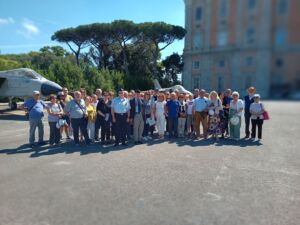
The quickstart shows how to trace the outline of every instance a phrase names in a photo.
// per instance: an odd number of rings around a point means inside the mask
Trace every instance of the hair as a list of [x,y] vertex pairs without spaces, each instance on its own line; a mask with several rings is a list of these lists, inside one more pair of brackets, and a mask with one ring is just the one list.
[[237,95],[239,99],[240,94],[239,96],[239,93],[237,91],[234,91],[232,94],[232,96]]
[[215,91],[211,91],[209,95],[209,100],[211,100],[211,96],[214,95],[216,96],[216,99],[219,99],[219,96],[217,92]]
[[158,98],[162,97],[164,102],[166,98],[166,97],[164,93],[159,93],[157,97]]
[[52,93],[49,97],[50,100],[58,98],[57,97],[57,96],[53,94]]

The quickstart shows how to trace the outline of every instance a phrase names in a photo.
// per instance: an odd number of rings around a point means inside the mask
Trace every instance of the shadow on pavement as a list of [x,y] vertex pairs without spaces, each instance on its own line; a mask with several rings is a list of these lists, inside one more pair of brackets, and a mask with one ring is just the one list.
[[97,153],[106,154],[112,152],[126,150],[133,147],[133,145],[124,146],[120,145],[117,147],[112,146],[114,145],[109,145],[103,146],[97,143],[89,145],[88,146],[83,144],[79,146],[74,146],[73,142],[67,142],[56,146],[51,146],[47,145],[43,146],[37,146],[33,148],[30,148],[29,144],[22,145],[17,148],[7,149],[0,150],[0,154],[5,154],[9,155],[16,154],[22,154],[31,153],[29,157],[32,158],[37,158],[37,157],[53,155],[60,154],[67,154],[80,153],[81,156],[92,154],[99,154]]
[[167,142],[171,144],[176,144],[180,147],[189,146],[193,147],[210,146],[214,145],[215,146],[236,146],[241,147],[256,146],[260,146],[263,144],[262,143],[248,139],[242,139],[238,141],[237,141],[230,139],[224,138],[226,139],[219,139],[218,141],[210,138],[205,140],[206,139],[197,140],[185,138],[180,138],[174,139],[176,138],[170,139],[167,138],[162,140],[161,139],[150,141],[152,142],[147,143],[148,146],[151,146],[165,142]]
[[0,120],[16,121],[26,121],[29,120],[25,117],[27,116],[22,115],[8,114],[0,114]]

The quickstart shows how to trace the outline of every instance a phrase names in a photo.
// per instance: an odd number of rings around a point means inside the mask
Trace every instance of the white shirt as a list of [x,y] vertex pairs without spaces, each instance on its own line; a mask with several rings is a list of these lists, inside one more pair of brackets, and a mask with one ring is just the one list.
[[188,115],[192,115],[192,111],[194,103],[194,99],[190,100],[187,102],[187,113]]
[[[260,112],[264,111],[264,107],[262,103],[255,103],[255,102],[251,104],[250,107],[250,112],[253,111],[255,113],[262,113]],[[260,116],[252,115],[251,114],[251,119],[255,119],[259,118],[260,119],[264,119],[263,114],[258,115]]]
[[155,103],[156,111],[156,115],[160,115],[164,114],[165,111],[164,110],[166,102],[165,101],[161,102],[156,101]]
[[233,100],[231,100],[230,105],[230,109],[233,109],[237,111],[238,116],[242,116],[242,112],[239,112],[240,109],[244,109],[244,104],[242,100],[240,99],[238,99],[238,100],[235,105]]

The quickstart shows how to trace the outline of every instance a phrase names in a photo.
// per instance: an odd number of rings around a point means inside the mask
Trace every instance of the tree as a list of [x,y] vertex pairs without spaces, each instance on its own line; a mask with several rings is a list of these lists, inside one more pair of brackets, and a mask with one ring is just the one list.
[[162,64],[164,68],[164,75],[163,73],[164,79],[165,79],[173,85],[177,84],[179,83],[178,78],[178,74],[181,74],[183,70],[183,63],[182,56],[181,56],[177,53],[173,53],[173,54],[167,57],[166,58],[166,59],[162,61]]
[[152,68],[154,75],[155,78],[159,78],[158,77],[157,63],[160,57],[160,53],[170,45],[176,40],[180,40],[183,39],[186,33],[186,30],[182,27],[164,23],[164,22],[148,22],[140,24],[140,31],[141,29],[140,37],[140,41],[152,43],[155,47],[152,51],[153,60],[152,64]]
[[123,71],[124,69],[126,75],[129,75],[128,63],[127,48],[128,43],[134,39],[138,34],[139,33],[139,29],[137,25],[134,22],[126,20],[116,20],[112,22],[111,27],[111,34],[113,38],[119,46],[120,47],[123,61]]
[[86,25],[87,27],[88,32],[87,36],[91,44],[94,48],[90,48],[89,52],[91,56],[96,63],[98,67],[98,70],[102,69],[107,67],[109,58],[110,56],[110,46],[113,44],[114,40],[112,39],[111,32],[111,25],[106,23],[95,23],[90,25]]
[[[81,50],[87,47],[88,47],[89,43],[87,38],[86,35],[87,33],[86,26],[79,26],[76,28],[69,28],[60,30],[54,33],[54,35],[50,38],[59,42],[65,43],[69,46],[70,50],[74,53],[76,58],[76,62],[78,66],[80,65],[79,58]],[[72,42],[76,46],[76,50],[72,45]]]

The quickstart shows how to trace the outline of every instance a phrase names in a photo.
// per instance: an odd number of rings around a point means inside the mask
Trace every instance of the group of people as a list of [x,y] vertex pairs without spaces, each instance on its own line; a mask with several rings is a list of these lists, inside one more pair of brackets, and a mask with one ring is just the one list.
[[[39,130],[38,145],[44,145],[44,128],[43,124],[44,110],[47,110],[50,133],[49,144],[52,146],[60,143],[65,132],[67,140],[73,136],[74,143],[77,147],[83,141],[88,145],[95,142],[106,144],[114,143],[115,147],[121,144],[126,146],[129,140],[133,139],[135,145],[141,144],[153,138],[156,131],[159,139],[164,139],[166,135],[170,138],[181,138],[206,139],[211,137],[216,140],[227,137],[234,140],[240,140],[240,133],[243,112],[245,119],[245,138],[256,139],[256,134],[259,141],[262,137],[262,128],[266,111],[259,95],[254,87],[250,87],[244,100],[240,99],[239,93],[228,89],[223,93],[212,92],[208,93],[203,89],[195,89],[193,94],[185,94],[177,91],[171,92],[164,92],[157,90],[142,91],[138,90],[127,91],[120,89],[116,97],[114,92],[104,92],[100,89],[96,90],[95,94],[88,96],[84,88],[74,92],[73,98],[68,92],[68,88],[64,88],[58,95],[51,95],[48,104],[41,100],[39,91],[34,91],[32,98],[25,101],[24,108],[28,114],[30,127],[29,143],[31,147],[35,147],[35,129]],[[250,120],[252,128],[250,133]]]

